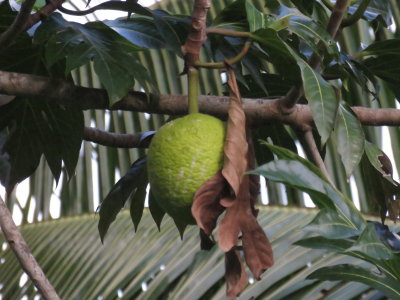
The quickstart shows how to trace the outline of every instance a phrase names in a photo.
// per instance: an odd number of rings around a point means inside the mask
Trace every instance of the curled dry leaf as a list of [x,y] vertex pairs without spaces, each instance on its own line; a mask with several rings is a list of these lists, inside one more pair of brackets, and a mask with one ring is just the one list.
[[226,213],[222,220],[220,221],[220,225],[218,231],[218,241],[219,247],[222,251],[227,252],[229,251],[237,245],[238,236],[240,232],[240,219],[242,215],[242,210],[240,205],[238,205],[238,201],[235,201],[234,205],[227,209]]
[[267,237],[265,233],[261,227],[253,216],[249,216],[245,222],[241,226],[242,235],[242,239],[244,254],[246,262],[254,276],[258,280],[260,279],[260,275],[267,269],[273,265],[273,254],[271,246]]
[[226,289],[226,293],[227,297],[233,299],[237,297],[246,286],[248,282],[247,277],[244,266],[240,258],[239,251],[234,249],[232,249],[225,253],[225,271]]
[[219,200],[225,187],[225,180],[222,175],[221,170],[203,184],[196,192],[193,200],[192,209],[191,207],[192,214],[196,221],[199,227],[203,230],[206,235],[210,235],[212,231],[216,226],[216,223],[219,216],[225,209],[224,207],[220,205]]
[[[252,212],[255,218],[258,214],[259,210],[255,208],[260,190],[260,177],[257,175],[246,175],[249,176],[249,182],[250,200]],[[248,151],[247,155],[248,159],[248,170],[253,170],[256,168],[256,164],[254,148],[253,142],[251,136],[250,130],[248,128],[247,131]]]
[[228,112],[227,133],[224,148],[224,165],[222,171],[223,176],[225,177],[236,196],[238,195],[241,181],[244,173],[247,169],[247,155],[248,147],[246,137],[246,118],[241,103],[240,93],[235,78],[234,72],[231,69],[229,77],[228,84],[230,88],[230,100]]

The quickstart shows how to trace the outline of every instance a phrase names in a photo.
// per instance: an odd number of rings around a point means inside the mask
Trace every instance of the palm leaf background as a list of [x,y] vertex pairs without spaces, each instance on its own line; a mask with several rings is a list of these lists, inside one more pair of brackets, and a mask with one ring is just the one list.
[[[120,176],[125,174],[132,162],[145,153],[141,149],[116,149],[83,142],[75,177],[68,182],[64,175],[57,186],[44,159],[29,181],[29,193],[26,199],[17,198],[15,194],[10,196],[7,203],[11,210],[20,210],[23,224],[32,221],[36,224],[22,226],[22,231],[38,260],[64,299],[94,299],[98,296],[108,299],[116,298],[120,289],[126,299],[133,297],[152,299],[167,295],[171,299],[221,299],[224,295],[222,255],[217,249],[205,253],[198,251],[197,231],[193,228],[186,232],[184,241],[180,243],[177,231],[169,219],[164,221],[161,233],[157,232],[147,212],[144,217],[137,233],[133,233],[128,214],[122,213],[112,227],[103,247],[100,243],[96,226],[98,219],[93,212]],[[272,241],[277,262],[263,277],[262,281],[253,284],[241,295],[244,300],[252,296],[270,299],[317,299],[323,297],[327,299],[349,299],[363,294],[366,299],[379,299],[383,295],[359,283],[326,282],[303,280],[307,275],[321,266],[339,263],[357,263],[355,259],[290,245],[304,236],[299,228],[313,218],[314,211],[281,207],[288,205],[304,206],[303,194],[289,189],[285,191],[280,184],[267,182],[269,203],[282,206],[262,209],[260,221]],[[167,120],[167,116],[131,112],[85,111],[85,125],[120,133],[142,132],[157,129]],[[149,50],[141,53],[141,61],[150,72],[161,93],[186,94],[185,78],[178,75],[183,68],[183,61],[168,51]],[[0,293],[7,299],[17,299],[26,294],[32,300],[36,293],[29,281],[20,288],[19,282],[22,272],[8,248],[0,253]],[[337,187],[352,199],[353,191],[333,142],[328,142],[326,157],[328,168]],[[353,53],[358,50],[360,43],[368,44],[371,40],[371,29],[367,22],[362,21],[345,29],[339,42],[341,48]],[[396,107],[390,90],[381,82],[379,102],[364,92],[354,83],[350,83],[352,105],[386,107]],[[366,213],[378,213],[378,208],[370,193],[368,184],[358,167],[354,174],[361,210]],[[222,95],[224,91],[220,75],[217,71],[201,70],[201,94]],[[73,75],[77,84],[92,87],[100,87],[100,83],[90,64],[75,71]],[[190,14],[192,1],[165,0],[157,3],[158,7],[174,13]],[[400,18],[398,1],[390,0],[397,31],[384,29],[382,39],[399,37]],[[388,128],[392,153],[400,153],[400,138],[398,128]],[[365,128],[367,139],[379,145],[383,144],[382,128]],[[232,1],[224,0],[213,0],[210,12],[210,19]],[[54,199],[59,197],[61,220],[38,222],[53,219],[49,208],[59,201]],[[253,4],[262,10],[264,1],[254,0]],[[397,170],[400,165],[400,159],[395,155],[393,163]],[[207,54],[203,53],[203,59],[208,60]]]
[[[158,231],[147,209],[138,230],[135,234],[127,211],[120,214],[117,221],[108,234],[103,246],[97,236],[97,218],[91,214],[87,214],[21,226],[22,232],[43,269],[63,299],[225,299],[224,270],[224,255],[216,246],[210,251],[199,251],[198,228],[192,227],[185,232],[185,238],[181,240],[172,220],[166,217],[163,222],[161,232]],[[376,299],[384,296],[363,284],[309,280],[303,279],[320,267],[341,263],[349,263],[363,265],[367,263],[347,256],[338,255],[319,250],[305,248],[291,245],[305,236],[305,232],[300,229],[315,216],[316,211],[308,209],[273,207],[261,208],[259,221],[269,237],[272,244],[276,259],[275,265],[264,274],[261,281],[249,280],[249,286],[238,299],[248,299],[252,297],[266,299],[349,299],[363,294],[363,299]],[[5,299],[20,299],[26,294],[30,300],[34,298],[36,293],[31,282],[21,280],[22,272],[11,250],[3,248],[0,254],[1,268],[0,279],[1,293]],[[5,244],[5,240],[0,237],[0,245]]]

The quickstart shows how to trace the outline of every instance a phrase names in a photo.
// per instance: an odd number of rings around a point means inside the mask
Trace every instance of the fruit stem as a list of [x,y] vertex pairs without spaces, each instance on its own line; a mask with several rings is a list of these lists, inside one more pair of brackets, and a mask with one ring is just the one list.
[[199,95],[199,73],[197,68],[193,67],[189,67],[187,72],[188,76],[188,104],[189,108],[188,109],[190,114],[198,113],[199,111],[198,99]]

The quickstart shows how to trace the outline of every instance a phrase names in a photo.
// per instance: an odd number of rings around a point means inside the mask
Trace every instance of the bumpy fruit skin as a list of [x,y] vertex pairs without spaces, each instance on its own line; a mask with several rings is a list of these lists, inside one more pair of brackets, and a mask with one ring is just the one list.
[[188,224],[196,224],[190,211],[193,198],[195,193],[200,186],[222,168],[223,160],[223,148],[225,136],[225,126],[219,119],[205,114],[195,113],[172,121],[161,127],[153,138],[148,151],[148,159],[147,164],[149,180],[152,194],[160,206],[172,217]]

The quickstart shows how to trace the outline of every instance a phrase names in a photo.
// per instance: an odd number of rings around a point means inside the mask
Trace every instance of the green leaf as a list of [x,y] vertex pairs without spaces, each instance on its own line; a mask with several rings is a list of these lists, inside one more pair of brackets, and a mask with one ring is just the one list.
[[137,187],[136,191],[132,194],[131,198],[130,211],[131,218],[134,225],[135,231],[137,231],[138,227],[139,224],[143,214],[144,205],[145,203],[147,183],[147,174],[144,178],[145,180]]
[[157,28],[166,44],[168,49],[174,51],[176,55],[182,56],[181,46],[183,45],[186,39],[189,29],[189,20],[185,19],[180,19],[177,17],[171,17],[165,13],[161,14],[158,10],[157,13],[153,13],[153,17]]
[[165,211],[160,207],[155,199],[155,198],[151,192],[151,190],[150,188],[149,195],[149,209],[153,219],[157,226],[159,231],[161,230],[161,223],[165,214]]
[[127,21],[126,19],[108,20],[102,22],[120,35],[132,43],[140,47],[150,48],[155,49],[161,49],[167,47],[166,43],[162,37],[153,19],[154,18],[139,16],[140,17],[135,16]]
[[224,7],[216,16],[212,23],[214,25],[220,24],[221,23],[238,22],[242,22],[247,19],[246,10],[246,0],[236,0],[238,1],[234,1],[228,5],[224,6]]
[[11,165],[10,174],[8,178],[7,189],[11,190],[16,183],[20,182],[32,174],[38,165],[43,153],[57,182],[59,178],[63,161],[69,177],[73,175],[78,158],[83,134],[83,115],[82,111],[66,108],[54,102],[41,99],[16,98],[8,104],[0,107],[0,115],[2,120],[0,123],[0,130],[7,126],[9,129],[9,134],[5,145],[3,151],[8,153]]
[[353,241],[346,239],[331,239],[320,236],[316,236],[318,237],[312,237],[303,239],[293,244],[298,245],[304,247],[315,249],[322,249],[327,250],[333,252],[338,252],[340,253],[344,251],[353,245]]
[[386,154],[378,147],[374,144],[367,141],[365,141],[365,152],[371,165],[381,174],[383,178],[393,185],[394,187],[398,187],[399,185],[393,178],[393,168],[390,160]]
[[359,53],[363,56],[376,55],[392,55],[393,57],[400,58],[400,40],[398,39],[387,39],[389,40],[378,41],[371,44]]
[[[129,170],[113,187],[106,197],[101,203],[98,209],[100,218],[99,217],[98,229],[102,243],[106,234],[111,224],[116,218],[117,215],[124,206],[129,197],[132,193],[138,187],[141,182],[144,173],[145,173],[147,158],[145,155],[144,157],[140,158],[133,163]],[[138,221],[136,215],[134,223]]]
[[294,83],[300,82],[300,78],[299,69],[296,64],[296,60],[287,46],[280,38],[275,30],[268,28],[264,28],[266,29],[261,29],[251,34],[251,38],[258,42],[263,50],[268,54],[268,60],[272,63],[284,80],[289,82]]
[[364,147],[365,141],[364,132],[360,123],[358,119],[353,112],[350,107],[345,104],[344,102],[339,105],[334,134],[334,138],[336,142],[338,151],[341,157],[342,162],[345,168],[347,177],[349,177],[353,172],[355,168],[359,163],[361,159],[364,152]]
[[269,23],[269,18],[253,6],[250,2],[246,1],[245,4],[246,11],[247,17],[248,23],[249,21],[250,32],[254,32],[258,30],[259,29],[265,28],[267,26],[265,25]]
[[304,92],[306,97],[309,102],[310,108],[312,112],[316,126],[321,137],[322,144],[326,143],[333,129],[336,118],[339,103],[332,86],[327,81],[323,79],[321,75],[315,71],[301,58],[291,49],[293,56],[297,59],[297,63],[300,69],[303,82]]
[[376,259],[381,260],[385,259],[386,260],[391,259],[393,255],[392,251],[384,245],[376,233],[375,225],[369,222],[366,227],[359,237],[355,244],[344,252],[346,255],[346,252],[356,252],[375,260]]
[[363,268],[352,265],[337,265],[335,266],[321,268],[311,274],[306,278],[310,279],[314,279],[327,280],[333,281],[338,280],[353,281],[360,282],[377,289],[381,291],[388,297],[395,299],[400,299],[400,291],[398,288],[400,284],[400,281],[389,277],[384,274],[379,274],[372,270],[367,270]]
[[312,14],[315,2],[314,1],[304,0],[291,0],[292,3],[303,13],[307,15],[311,15]]
[[[352,202],[334,188],[320,173],[315,166],[308,166],[312,163],[308,162],[291,152],[279,147],[269,145],[270,149],[281,153],[282,157],[289,156],[289,160],[286,159],[273,161],[263,165],[247,173],[261,175],[271,180],[286,184],[294,188],[299,189],[309,194],[315,204],[320,208],[326,210],[317,217],[314,221],[319,224],[323,222],[324,215],[332,221],[326,226],[333,226],[336,221],[341,231],[337,231],[333,228],[332,235],[337,235],[337,237],[342,237],[340,234],[346,237],[361,231],[365,227],[365,222],[359,211],[355,208]],[[329,231],[327,234],[332,234],[327,228],[323,230]]]
[[93,60],[94,68],[101,82],[107,90],[111,105],[121,99],[134,84],[134,80],[135,70],[138,65],[135,54],[139,49],[117,34],[101,22],[94,22],[83,25],[78,23],[65,21],[60,14],[55,13],[36,30],[35,39],[40,42],[46,44],[46,60],[49,66],[60,60],[66,59],[66,74],[76,68]]
[[319,41],[321,41],[328,53],[336,58],[340,57],[339,56],[339,52],[337,48],[336,43],[334,40],[326,31],[322,26],[311,19],[306,18],[302,17],[291,17],[289,25],[288,30],[292,32],[304,40],[307,44],[314,52],[319,53],[322,51],[319,47]]
[[361,228],[347,216],[346,217],[343,213],[339,213],[335,210],[328,208],[323,208],[311,222],[303,230],[314,232],[312,233],[317,233],[326,238],[335,239],[340,239],[355,236],[361,233],[362,228]]

